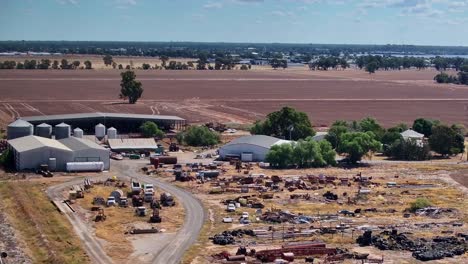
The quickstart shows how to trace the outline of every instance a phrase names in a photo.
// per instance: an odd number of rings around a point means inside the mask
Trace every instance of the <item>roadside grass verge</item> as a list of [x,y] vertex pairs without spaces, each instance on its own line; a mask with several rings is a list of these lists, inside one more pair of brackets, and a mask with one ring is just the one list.
[[44,192],[46,184],[27,182],[4,182],[0,183],[0,199],[2,200],[3,210],[9,217],[12,225],[20,234],[28,248],[27,252],[34,263],[60,264],[65,263],[75,264],[90,263],[90,260],[83,248],[79,239],[74,232],[72,226],[65,217],[60,214],[52,204]]

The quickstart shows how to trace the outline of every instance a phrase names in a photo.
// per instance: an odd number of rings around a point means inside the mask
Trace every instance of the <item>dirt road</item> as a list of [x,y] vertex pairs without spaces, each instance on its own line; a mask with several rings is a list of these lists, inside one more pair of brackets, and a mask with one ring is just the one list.
[[[150,252],[145,253],[145,260],[148,259],[148,254],[152,255],[149,261],[143,261],[138,255],[128,261],[128,263],[168,263],[179,263],[187,250],[197,239],[203,223],[206,218],[205,212],[201,202],[188,192],[160,180],[140,174],[138,173],[139,168],[145,165],[146,161],[129,161],[126,160],[118,162],[112,162],[112,174],[122,178],[128,179],[132,178],[145,183],[151,183],[162,190],[170,193],[176,197],[179,202],[183,204],[185,211],[185,221],[183,227],[174,235],[166,236],[152,246]],[[94,235],[91,226],[71,211],[66,205],[61,202],[64,201],[63,192],[72,186],[83,182],[83,176],[78,179],[62,183],[48,188],[47,193],[50,199],[54,201],[73,225],[75,231],[81,239],[83,244],[93,263],[101,264],[114,263],[110,257],[106,255],[103,244]],[[93,178],[93,180],[104,180],[110,176],[106,175],[98,178]]]
[[[106,254],[103,246],[100,242],[92,233],[91,227],[85,222],[70,210],[63,202],[64,199],[63,194],[64,190],[69,189],[71,186],[83,183],[83,177],[80,177],[79,179],[62,183],[54,186],[49,187],[46,192],[50,199],[53,200],[60,209],[72,224],[75,232],[79,237],[81,239],[86,251],[90,258],[92,263],[102,264],[113,263],[112,259],[108,256]],[[104,176],[99,179],[107,179]],[[99,180],[94,178],[93,180]]]
[[185,211],[185,219],[183,227],[178,231],[176,235],[162,242],[165,246],[159,246],[157,250],[151,253],[155,256],[151,262],[155,264],[162,263],[170,264],[173,263],[179,263],[187,250],[197,239],[206,218],[206,214],[201,202],[188,192],[158,179],[146,176],[138,173],[139,168],[147,164],[145,161],[129,161],[126,160],[118,162],[113,162],[112,166],[118,177],[132,177],[142,182],[154,184],[156,187],[168,192],[175,196],[179,202],[183,204]]

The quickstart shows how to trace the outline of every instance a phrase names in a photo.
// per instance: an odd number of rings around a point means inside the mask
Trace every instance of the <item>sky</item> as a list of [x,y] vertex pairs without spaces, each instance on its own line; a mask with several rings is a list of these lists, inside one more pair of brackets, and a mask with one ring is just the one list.
[[0,0],[0,40],[81,40],[104,41],[184,41],[207,42],[314,43],[337,44],[398,44],[468,46],[468,0]]

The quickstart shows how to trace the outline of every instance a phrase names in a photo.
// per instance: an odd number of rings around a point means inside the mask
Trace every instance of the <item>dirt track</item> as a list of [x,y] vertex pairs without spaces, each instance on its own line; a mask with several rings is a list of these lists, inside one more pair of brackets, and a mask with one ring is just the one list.
[[[161,241],[157,240],[155,244],[150,247],[150,252],[145,252],[144,256],[136,255],[130,259],[126,263],[179,263],[187,249],[197,240],[199,233],[206,218],[204,208],[200,201],[188,192],[163,181],[143,175],[138,173],[138,168],[147,164],[147,162],[130,161],[112,162],[112,166],[117,169],[112,172],[120,178],[129,179],[136,179],[142,182],[151,183],[157,187],[172,194],[183,204],[185,211],[185,218],[183,227],[173,236],[165,236],[165,240]],[[82,241],[87,252],[94,263],[115,263],[105,254],[103,243],[92,234],[92,230],[81,218],[74,214],[62,203],[63,199],[62,194],[64,189],[69,188],[70,186],[82,183],[83,178],[63,183],[48,188],[47,193],[50,198],[55,201],[73,225],[76,232]],[[103,180],[108,176],[102,176],[98,179]]]
[[408,123],[418,117],[438,118],[446,122],[460,122],[468,124],[468,88],[454,85],[436,85],[431,79],[437,72],[432,70],[416,71],[399,71],[379,72],[374,75],[354,70],[324,72],[289,69],[276,71],[270,70],[240,71],[137,71],[137,76],[142,82],[145,89],[142,99],[137,105],[122,104],[118,99],[120,77],[118,71],[52,71],[0,70],[0,91],[2,95],[0,102],[0,119],[5,123],[14,118],[20,116],[98,111],[155,114],[173,114],[182,116],[193,122],[214,121],[244,123],[251,122],[284,105],[290,105],[308,113],[314,125],[327,125],[337,119],[357,119],[368,116],[376,117],[387,126],[403,121]]

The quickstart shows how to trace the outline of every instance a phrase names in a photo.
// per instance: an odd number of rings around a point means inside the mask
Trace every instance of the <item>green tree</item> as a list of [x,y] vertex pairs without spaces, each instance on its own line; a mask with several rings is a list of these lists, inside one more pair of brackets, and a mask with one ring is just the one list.
[[402,139],[400,132],[387,130],[383,135],[380,141],[384,146],[385,148],[386,144],[388,146],[392,144],[396,141]]
[[143,70],[147,70],[151,68],[150,64],[144,63],[142,65]]
[[136,76],[134,72],[132,71],[121,72],[121,75],[122,79],[120,84],[121,88],[120,97],[122,99],[128,99],[130,104],[135,104],[137,101],[141,96],[143,92],[143,90],[141,82],[137,81],[136,80]]
[[62,59],[61,62],[61,66],[60,64],[61,69],[70,69],[71,67],[71,66],[66,59]]
[[432,120],[421,118],[417,118],[413,123],[412,129],[417,132],[425,135],[425,137],[429,137],[432,133],[432,127],[440,123],[438,120]]
[[37,64],[36,60],[30,60],[32,61],[26,60],[25,60],[24,64],[24,68],[27,69],[36,69]]
[[382,137],[385,132],[385,130],[375,119],[369,117],[362,119],[359,123],[360,131],[363,132],[369,132],[367,131],[373,132],[376,137],[377,140],[381,140]]
[[74,69],[77,69],[79,67],[80,63],[80,61],[73,61],[72,64]]
[[464,152],[464,136],[458,133],[450,127],[443,125],[437,125],[432,128],[432,133],[429,139],[429,144],[432,150],[444,156],[459,154]]
[[161,58],[160,59],[162,62],[161,66],[164,68],[166,67],[166,63],[169,59],[169,57],[164,55],[163,55],[159,57]]
[[121,64],[119,64],[118,67],[119,70],[122,70],[123,69],[123,65]]
[[341,139],[340,139],[342,134],[349,132],[347,125],[344,125],[340,123],[335,124],[337,125],[332,125],[327,134],[325,137],[325,138],[331,145],[334,149],[338,148],[339,144],[340,146]]
[[272,146],[266,156],[265,160],[270,163],[271,167],[281,168],[285,168],[290,165],[292,161],[292,157],[293,149],[291,145],[292,144],[279,144],[281,145],[276,145]]
[[387,147],[384,152],[385,155],[394,159],[399,160],[416,161],[427,160],[431,158],[429,145],[415,139],[407,139],[405,140],[401,138],[397,140]]
[[20,62],[18,62],[16,66],[16,69],[24,69],[24,64]]
[[106,54],[103,58],[104,63],[106,67],[110,65],[112,65],[113,60],[112,56],[107,54],[107,56]]
[[51,63],[49,59],[41,59],[41,63],[37,65],[37,68],[40,69],[48,69],[50,67]]
[[381,143],[375,139],[375,135],[371,132],[349,132],[341,135],[341,143],[337,151],[341,153],[346,153],[348,160],[352,163],[356,163],[362,159],[362,157],[372,151],[373,152],[381,150]]
[[304,139],[310,136],[314,136],[315,132],[312,127],[311,123],[306,113],[301,112],[289,107],[283,107],[281,110],[268,114],[266,120],[262,122],[259,121],[255,123],[251,130],[251,133],[256,134],[261,134],[266,135],[293,140]]
[[178,134],[177,138],[179,142],[183,142],[191,146],[214,146],[220,142],[220,135],[217,133],[211,130],[205,126],[191,126],[185,131]]
[[371,62],[367,64],[365,68],[366,72],[368,72],[370,74],[375,73],[379,68],[379,64],[376,62]]
[[88,60],[87,59],[84,63],[85,67],[85,69],[92,69],[92,62]]
[[163,138],[165,135],[163,131],[153,122],[149,121],[147,121],[140,126],[140,130],[144,137],[152,137]]
[[424,209],[422,208],[430,207],[431,205],[430,201],[425,198],[417,198],[415,201],[410,204],[410,208],[409,208],[411,212],[415,212],[419,209]]
[[434,80],[438,83],[456,83],[458,81],[456,77],[449,75],[446,73],[438,73],[434,78]]
[[243,64],[240,68],[240,70],[248,70],[249,69],[247,65]]
[[396,132],[401,133],[407,130],[408,129],[408,125],[404,123],[401,123],[397,125],[388,129],[388,132]]
[[326,164],[333,166],[337,165],[336,164],[336,151],[333,149],[331,144],[327,141],[319,141],[318,143],[319,145],[322,157]]
[[52,64],[52,69],[58,69],[59,67],[59,62],[56,60],[54,60]]

